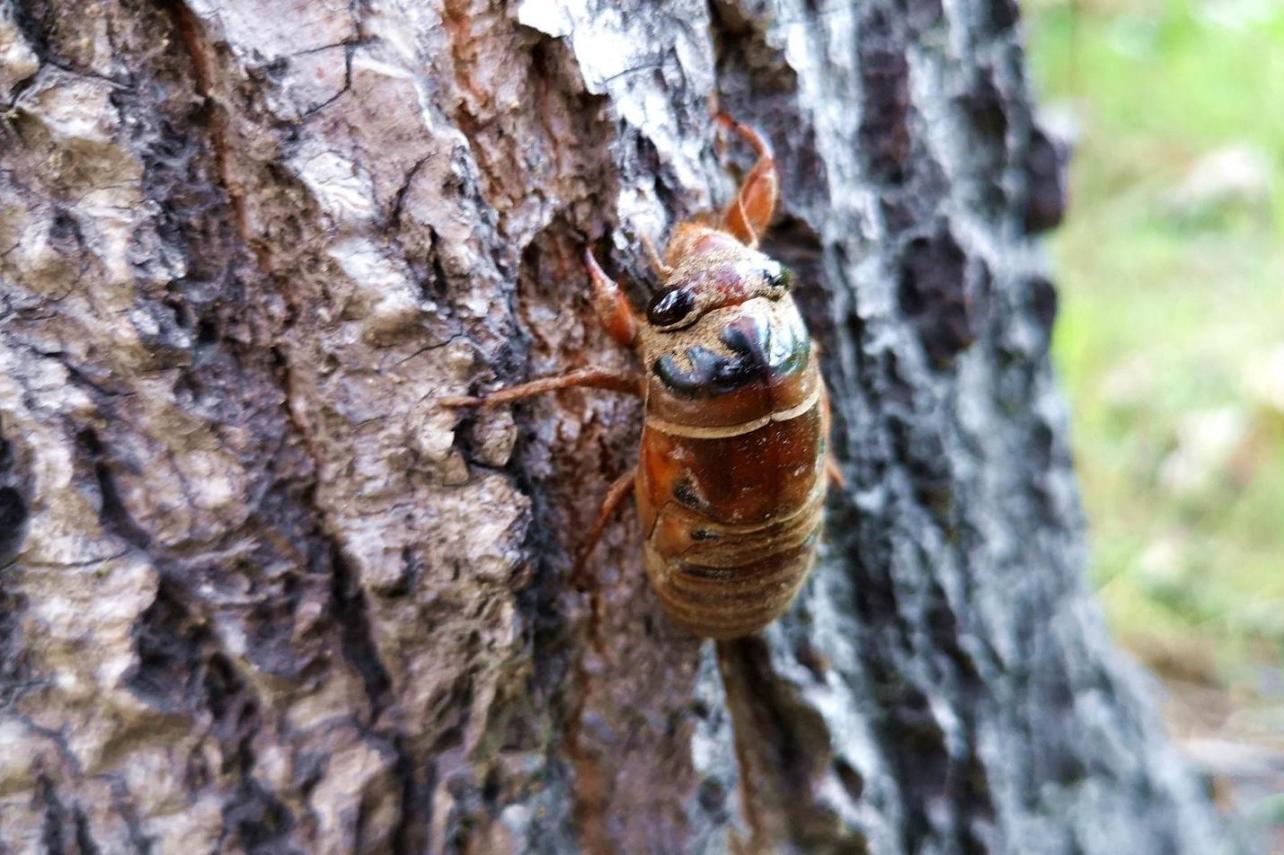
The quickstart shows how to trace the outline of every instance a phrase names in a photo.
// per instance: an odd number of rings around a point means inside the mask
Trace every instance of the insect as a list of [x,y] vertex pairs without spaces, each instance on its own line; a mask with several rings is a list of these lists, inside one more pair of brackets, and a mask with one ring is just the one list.
[[585,386],[638,395],[646,402],[638,464],[617,479],[607,493],[581,556],[587,557],[620,504],[633,493],[644,536],[645,569],[665,611],[678,624],[701,636],[724,640],[753,633],[781,615],[798,591],[815,559],[828,480],[842,480],[827,451],[829,406],[814,347],[791,295],[789,270],[757,249],[759,237],[776,209],[778,178],[771,150],[757,131],[721,114],[717,120],[751,146],[758,157],[727,209],[677,224],[662,259],[645,239],[643,245],[663,284],[640,316],[586,248],[584,256],[597,318],[613,340],[640,353],[646,372],[626,373],[591,366],[539,379],[480,397],[443,398],[448,406],[492,406],[562,388]]

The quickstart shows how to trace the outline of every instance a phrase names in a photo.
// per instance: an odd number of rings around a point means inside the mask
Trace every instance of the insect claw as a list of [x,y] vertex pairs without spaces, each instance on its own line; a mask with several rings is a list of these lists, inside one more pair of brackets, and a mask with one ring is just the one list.
[[754,128],[736,121],[725,113],[719,113],[715,119],[723,129],[733,133],[750,146],[757,156],[757,160],[743,180],[735,198],[723,213],[723,228],[752,248],[756,248],[760,234],[766,230],[777,205],[778,189],[778,176],[770,147],[764,138]]
[[753,128],[739,122],[726,113],[720,112],[715,118],[719,125],[726,130],[735,134],[750,146],[756,155],[761,158],[771,159],[772,155],[770,147],[762,136]]
[[831,455],[826,462],[826,475],[832,487],[842,490],[846,490],[847,484],[846,477],[835,459]]
[[482,406],[486,402],[484,398],[467,396],[445,396],[435,400],[440,406],[448,408],[465,408]]
[[639,233],[638,237],[650,264],[654,272],[658,274],[662,279],[666,279],[673,273],[673,268],[664,261],[650,237],[645,234]]
[[607,333],[616,341],[622,345],[632,347],[637,338],[637,323],[628,300],[614,280],[607,276],[598,263],[590,247],[586,247],[583,254],[584,263],[590,278],[593,305],[600,323]]

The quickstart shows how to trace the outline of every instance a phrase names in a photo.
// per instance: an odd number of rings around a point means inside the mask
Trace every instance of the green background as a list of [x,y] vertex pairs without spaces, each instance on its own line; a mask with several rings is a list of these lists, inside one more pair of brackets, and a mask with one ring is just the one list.
[[[1117,637],[1165,680],[1169,724],[1181,740],[1222,739],[1284,753],[1284,344],[1284,3],[1273,0],[1078,0],[1041,0],[1024,5],[1034,84],[1048,125],[1073,139],[1068,219],[1048,240],[1061,305],[1053,354],[1071,400],[1076,463],[1091,528],[1091,574]],[[1270,823],[1284,823],[1283,771],[1276,790],[1260,787],[1245,809]]]

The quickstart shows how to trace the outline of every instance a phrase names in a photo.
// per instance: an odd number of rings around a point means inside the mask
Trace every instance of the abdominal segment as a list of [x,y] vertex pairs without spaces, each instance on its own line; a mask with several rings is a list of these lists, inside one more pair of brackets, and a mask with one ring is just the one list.
[[810,498],[823,466],[824,447],[819,406],[814,406],[786,421],[771,421],[743,434],[721,437],[674,436],[649,427],[644,431],[640,457],[648,492],[658,512],[671,502],[703,516],[713,524],[723,526],[752,526],[770,523],[799,509]]
[[728,639],[756,631],[784,611],[807,575],[815,553],[825,493],[823,412],[818,404],[798,413],[784,411],[782,421],[771,420],[746,432],[730,436],[700,437],[670,435],[648,426],[643,437],[638,478],[639,510],[646,533],[645,563],[655,589],[671,617],[701,636]]
[[804,581],[813,561],[820,518],[817,513],[813,532],[801,542],[762,559],[730,567],[710,567],[672,558],[666,560],[647,544],[645,558],[648,574],[662,604],[672,619],[697,635],[721,640],[740,637],[757,631],[783,613]]

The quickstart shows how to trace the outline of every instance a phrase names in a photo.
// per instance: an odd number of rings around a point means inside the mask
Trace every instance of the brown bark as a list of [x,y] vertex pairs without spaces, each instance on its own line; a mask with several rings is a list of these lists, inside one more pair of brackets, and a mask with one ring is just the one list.
[[[1107,640],[1081,578],[1081,533],[1060,402],[1046,357],[1055,300],[1030,233],[1059,218],[1061,193],[1050,144],[1033,122],[1012,0],[617,4],[557,2],[19,0],[0,15],[0,752],[0,848],[12,851],[818,851],[1211,852],[1214,819]],[[636,520],[624,513],[594,556],[590,591],[569,584],[569,566],[607,484],[632,462],[640,423],[637,402],[583,390],[461,418],[432,400],[572,366],[628,364],[594,324],[579,253],[589,243],[641,301],[651,280],[638,238],[725,202],[733,186],[710,119],[711,96],[772,138],[783,170],[783,214],[766,247],[796,270],[805,312],[823,347],[847,492],[832,499],[821,565],[789,614],[760,637],[713,650],[670,625],[644,582]]]

